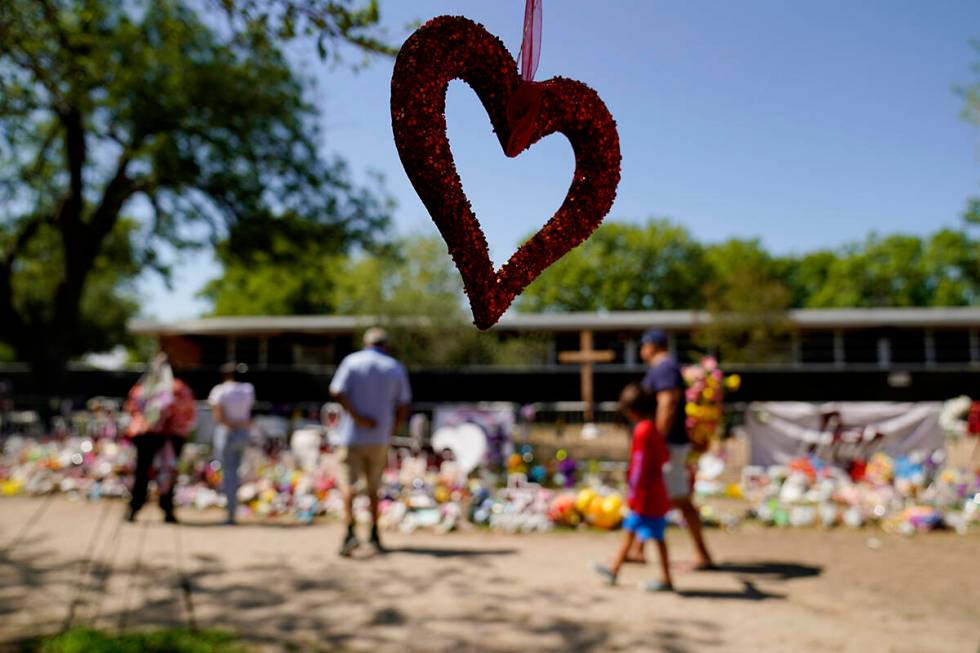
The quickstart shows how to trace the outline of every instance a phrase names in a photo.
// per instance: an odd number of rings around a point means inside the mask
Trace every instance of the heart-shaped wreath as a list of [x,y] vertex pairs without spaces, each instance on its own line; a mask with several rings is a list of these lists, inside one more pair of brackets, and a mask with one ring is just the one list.
[[[394,139],[406,173],[441,233],[460,272],[477,327],[485,330],[496,323],[518,294],[546,268],[590,236],[611,208],[620,178],[621,158],[616,124],[596,92],[580,82],[559,77],[540,82],[522,80],[515,62],[501,41],[478,24],[462,17],[443,16],[428,21],[407,39],[397,58],[392,79],[391,113]],[[558,131],[566,136],[572,145],[576,163],[572,182],[563,204],[539,232],[523,244],[498,272],[493,267],[484,233],[463,190],[446,134],[445,101],[449,81],[462,79],[474,89],[490,117],[491,123],[507,156],[514,157],[545,136]]]

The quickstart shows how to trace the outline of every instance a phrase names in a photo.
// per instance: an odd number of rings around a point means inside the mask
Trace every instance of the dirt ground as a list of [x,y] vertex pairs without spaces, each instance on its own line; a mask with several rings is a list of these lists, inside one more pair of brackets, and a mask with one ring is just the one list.
[[122,503],[10,498],[0,500],[0,650],[14,650],[22,637],[59,631],[67,622],[112,629],[187,624],[233,631],[258,650],[387,651],[830,651],[977,651],[980,644],[980,536],[937,533],[906,538],[874,531],[769,530],[748,525],[733,533],[709,531],[709,541],[724,569],[718,572],[684,571],[692,553],[686,534],[673,528],[667,537],[676,566],[676,594],[644,594],[636,582],[655,576],[654,566],[626,568],[618,587],[604,587],[590,569],[591,562],[607,558],[621,536],[617,533],[560,532],[526,536],[483,533],[388,535],[389,555],[338,559],[335,554],[342,530],[337,523],[220,526],[221,513],[183,512],[181,527],[164,524],[156,507],[144,509],[138,524],[124,524]]

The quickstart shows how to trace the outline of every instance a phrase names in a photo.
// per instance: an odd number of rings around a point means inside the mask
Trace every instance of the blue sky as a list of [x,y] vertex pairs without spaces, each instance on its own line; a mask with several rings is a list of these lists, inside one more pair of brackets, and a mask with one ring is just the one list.
[[[686,226],[699,240],[714,241],[732,237],[759,237],[773,251],[784,253],[836,247],[876,232],[925,233],[958,224],[967,197],[978,192],[978,132],[960,119],[961,102],[953,87],[971,82],[970,65],[980,57],[968,44],[980,35],[980,3],[961,0],[927,1],[873,0],[810,3],[763,0],[672,2],[641,0],[552,0],[545,2],[542,53],[536,80],[560,75],[584,81],[600,93],[619,125],[624,169],[617,200],[607,220],[642,220],[651,216],[668,217]],[[463,183],[486,232],[496,265],[508,258],[520,239],[551,216],[562,200],[574,168],[571,148],[561,135],[550,136],[516,159],[505,158],[476,97],[462,82],[452,82],[447,101],[449,136]],[[316,82],[311,95],[322,112],[326,153],[342,155],[360,180],[371,170],[382,173],[396,202],[396,231],[437,233],[402,170],[391,136],[389,105],[391,60],[377,59],[359,72],[322,63],[311,54],[296,55],[297,68]],[[408,36],[407,24],[445,13],[462,14],[482,23],[517,54],[524,3],[520,0],[382,0],[382,18],[393,42]],[[140,283],[148,300],[144,314],[165,320],[188,318],[208,309],[194,294],[219,271],[207,253],[183,257],[172,291],[151,277]]]

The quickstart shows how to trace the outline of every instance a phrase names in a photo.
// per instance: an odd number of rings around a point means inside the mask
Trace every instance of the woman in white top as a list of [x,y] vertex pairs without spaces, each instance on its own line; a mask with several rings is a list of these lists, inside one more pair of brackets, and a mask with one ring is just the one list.
[[239,468],[246,445],[251,424],[251,412],[256,397],[252,384],[238,381],[236,377],[248,370],[246,366],[230,362],[220,367],[225,381],[213,388],[208,399],[216,425],[215,434],[215,457],[221,460],[223,481],[222,487],[227,499],[227,523],[234,524],[237,508],[237,494],[239,486]]

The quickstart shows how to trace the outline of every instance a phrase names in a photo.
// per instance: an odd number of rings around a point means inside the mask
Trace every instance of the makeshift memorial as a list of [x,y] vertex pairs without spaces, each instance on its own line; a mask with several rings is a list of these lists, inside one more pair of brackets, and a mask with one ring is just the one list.
[[888,532],[910,534],[946,527],[963,534],[980,522],[980,470],[971,471],[943,468],[944,456],[939,452],[930,456],[916,452],[893,459],[883,452],[876,452],[864,466],[865,473],[856,477],[845,468],[825,463],[814,456],[793,459],[786,465],[773,465],[767,469],[751,466],[743,468],[741,489],[752,505],[750,515],[769,525],[801,527],[817,524],[828,528],[842,524],[854,528],[875,523]]
[[[396,60],[391,85],[391,111],[394,140],[406,173],[440,231],[461,274],[477,328],[486,329],[494,325],[519,293],[546,268],[591,235],[611,208],[619,181],[621,157],[616,124],[596,92],[580,82],[559,77],[542,82],[532,81],[537,49],[533,44],[535,28],[526,37],[525,77],[518,74],[516,63],[501,41],[480,25],[462,17],[441,16],[428,21],[406,40]],[[523,244],[501,269],[495,272],[483,230],[463,190],[446,134],[445,101],[448,83],[459,78],[473,88],[485,108],[505,154],[513,158],[548,134],[560,131],[571,143],[576,161],[572,183],[561,207],[539,232]],[[529,21],[540,16],[530,11]]]
[[[974,534],[980,526],[980,470],[950,467],[943,452],[912,452],[894,457],[881,452],[847,465],[829,463],[812,455],[796,457],[781,465],[744,467],[740,483],[727,482],[723,457],[708,453],[699,459],[696,488],[699,493],[747,500],[750,517],[777,527],[877,527],[887,532],[909,535],[937,529]],[[616,475],[597,473],[598,463],[590,460],[582,485],[564,488],[558,477],[569,472],[560,466],[572,458],[566,449],[538,458],[530,445],[522,445],[509,457],[512,468],[505,487],[496,487],[502,478],[481,464],[468,475],[461,472],[460,461],[422,455],[409,448],[396,448],[382,482],[381,527],[409,531],[426,528],[442,532],[476,525],[514,533],[546,531],[556,527],[616,528],[620,520],[623,499],[609,484]],[[3,439],[0,457],[0,497],[59,493],[92,501],[127,497],[136,454],[129,442],[83,435],[43,439],[13,435]],[[339,464],[334,453],[315,450],[313,439],[299,450],[250,447],[241,466],[240,517],[255,519],[287,518],[307,524],[321,516],[339,518],[344,508],[336,486]],[[220,465],[211,459],[208,445],[187,443],[176,466],[175,504],[182,509],[224,509]],[[740,522],[730,502],[720,501],[702,506],[701,517],[704,524],[732,529]],[[542,485],[528,480],[537,468],[546,470]],[[74,423],[78,433],[91,433],[84,419]],[[367,504],[361,501],[356,510],[367,511]]]

